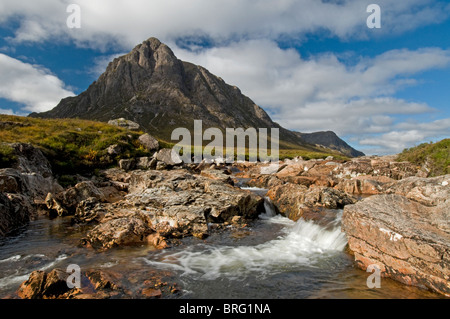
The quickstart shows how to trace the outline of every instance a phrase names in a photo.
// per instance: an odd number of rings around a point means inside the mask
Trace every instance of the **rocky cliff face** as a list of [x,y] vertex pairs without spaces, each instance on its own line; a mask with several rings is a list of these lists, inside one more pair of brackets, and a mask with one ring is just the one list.
[[[202,120],[204,129],[209,127],[226,128],[279,128],[282,144],[304,148],[314,151],[322,152],[325,150],[311,144],[295,133],[282,128],[271,120],[267,113],[242,93],[237,87],[228,85],[220,78],[212,74],[204,68],[178,59],[169,47],[153,37],[134,48],[130,53],[114,60],[108,66],[105,72],[84,92],[77,96],[64,99],[51,111],[30,115],[35,117],[52,118],[77,118],[105,121],[123,118],[139,123],[140,127],[154,136],[167,141],[171,141],[171,133],[175,128],[184,127],[193,130],[194,120]],[[345,149],[346,154],[357,154],[348,145],[338,151]]]
[[16,143],[11,145],[16,159],[11,168],[0,169],[0,238],[15,230],[27,224],[33,218],[37,215],[37,209],[39,202],[43,202],[46,195],[50,192],[57,192],[62,191],[62,188],[53,176],[50,164],[40,150],[29,144]]

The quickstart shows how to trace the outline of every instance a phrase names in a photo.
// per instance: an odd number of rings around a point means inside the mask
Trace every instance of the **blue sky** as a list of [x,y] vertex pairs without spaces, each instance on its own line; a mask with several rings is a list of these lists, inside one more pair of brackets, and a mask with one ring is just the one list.
[[[342,0],[338,1],[298,0],[150,0],[98,0],[94,1],[46,0],[37,1],[3,0],[0,4],[0,113],[25,115],[33,111],[44,111],[52,108],[64,97],[81,93],[102,73],[113,58],[130,51],[134,46],[153,36],[168,44],[180,59],[202,65],[231,84],[237,86],[284,127],[301,132],[332,130],[356,148],[368,154],[391,154],[423,142],[436,141],[450,136],[450,2],[437,0]],[[366,24],[367,4],[377,3],[381,8],[381,29],[369,29]],[[80,7],[81,29],[68,29],[66,21],[70,14],[65,11],[72,2]]]

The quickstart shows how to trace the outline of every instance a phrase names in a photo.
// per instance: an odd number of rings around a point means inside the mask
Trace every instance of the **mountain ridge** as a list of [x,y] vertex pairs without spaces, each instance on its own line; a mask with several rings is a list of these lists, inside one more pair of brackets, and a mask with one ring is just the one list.
[[[29,117],[54,118],[69,118],[92,119],[105,122],[118,118],[126,118],[139,124],[143,130],[162,140],[169,141],[174,128],[183,127],[193,131],[194,120],[202,120],[204,129],[211,127],[217,127],[223,130],[227,128],[280,128],[280,148],[298,148],[310,151],[323,152],[322,148],[314,144],[318,144],[328,147],[327,143],[310,143],[298,133],[285,129],[271,119],[268,114],[235,86],[229,85],[221,78],[214,75],[202,66],[179,60],[170,48],[155,38],[150,38],[137,46],[129,53],[115,59],[109,63],[104,73],[83,92],[77,96],[65,98],[52,110],[41,113],[31,113]],[[330,148],[352,158],[358,152],[343,141],[348,147],[343,147],[339,150]]]

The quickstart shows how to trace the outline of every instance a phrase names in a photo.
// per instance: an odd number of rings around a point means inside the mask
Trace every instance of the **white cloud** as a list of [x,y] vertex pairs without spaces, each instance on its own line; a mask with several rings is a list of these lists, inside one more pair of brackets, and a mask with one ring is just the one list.
[[257,103],[270,108],[284,108],[303,107],[307,102],[320,101],[345,101],[355,98],[366,98],[392,94],[405,85],[410,85],[415,83],[414,79],[407,77],[416,73],[434,68],[441,68],[447,66],[450,62],[450,50],[444,50],[436,48],[427,48],[414,51],[406,50],[397,50],[389,51],[374,58],[365,58],[353,66],[347,66],[331,53],[304,60],[295,49],[281,50],[275,42],[267,40],[251,40],[234,43],[227,46],[208,49],[198,52],[193,52],[176,48],[175,43],[171,45],[179,58],[199,64],[224,78],[227,82],[237,85],[248,95],[256,99]]
[[[17,0],[3,0],[0,4],[0,23],[12,19],[17,19],[19,26],[15,33],[14,41],[44,41],[57,37],[61,39],[71,39],[80,45],[103,48],[107,45],[118,44],[127,49],[151,36],[155,36],[165,41],[171,41],[181,37],[192,36],[207,36],[218,42],[234,39],[275,39],[281,36],[293,36],[297,39],[308,33],[320,31],[345,39],[370,37],[374,32],[366,27],[366,20],[369,14],[365,10],[372,0],[324,1],[312,0],[189,0],[95,0],[43,0],[39,1]],[[436,0],[377,0],[382,9],[382,28],[374,34],[384,34],[401,33],[424,25],[436,23],[445,20],[448,16],[450,6]],[[68,15],[66,8],[69,3],[77,3],[81,6],[82,29],[67,29],[66,22]]]
[[359,141],[359,144],[365,146],[365,145],[369,146],[373,153],[378,153],[382,154],[391,153],[396,153],[401,151],[405,148],[424,142],[427,142],[431,140],[440,139],[445,137],[449,138],[450,118],[448,118],[426,123],[401,123],[397,125],[394,130],[387,133],[376,136],[364,138]]
[[0,68],[2,71],[0,74],[0,97],[16,102],[20,103],[25,105],[24,110],[34,112],[42,112],[51,109],[57,105],[62,98],[73,95],[74,93],[64,88],[64,83],[48,70],[39,66],[28,64],[0,53]]
[[0,114],[13,115],[14,113],[15,112],[11,109],[4,109],[0,108]]
[[[398,152],[419,139],[442,135],[443,130],[449,135],[449,127],[444,127],[433,136],[431,129],[438,123],[421,123],[428,128],[421,130],[422,134],[411,132],[421,126],[411,127],[404,119],[437,111],[424,103],[415,103],[392,97],[392,95],[405,86],[414,85],[418,82],[414,77],[417,73],[435,68],[446,68],[450,63],[450,51],[436,48],[424,48],[413,51],[407,50],[391,50],[373,58],[361,58],[360,62],[349,66],[339,60],[334,54],[330,53],[304,60],[294,49],[282,50],[274,42],[267,40],[251,40],[234,43],[227,46],[208,49],[194,52],[178,48],[172,44],[178,57],[204,66],[213,73],[221,76],[227,82],[237,86],[248,96],[271,113],[274,120],[287,128],[303,132],[326,130],[332,130],[342,136],[351,137],[356,143],[365,147],[368,152],[380,152],[379,147],[384,142],[384,152]],[[407,137],[395,138],[395,134],[383,135],[394,130],[400,135],[403,131]],[[375,135],[379,135],[373,139],[369,137]]]

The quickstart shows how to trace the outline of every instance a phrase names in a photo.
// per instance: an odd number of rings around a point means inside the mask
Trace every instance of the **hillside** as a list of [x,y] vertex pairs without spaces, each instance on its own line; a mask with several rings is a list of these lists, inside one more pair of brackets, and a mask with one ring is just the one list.
[[429,170],[430,176],[437,176],[446,174],[450,174],[450,139],[445,139],[435,143],[424,143],[412,148],[406,149],[398,155],[397,160],[400,161],[408,161],[417,165],[425,168]]
[[[51,118],[70,118],[91,119],[106,122],[113,119],[124,118],[138,123],[142,129],[161,140],[171,143],[171,134],[174,129],[182,127],[193,131],[194,120],[203,120],[203,129],[214,127],[224,130],[228,128],[280,128],[280,148],[320,153],[334,152],[307,142],[296,133],[283,128],[271,120],[267,113],[237,88],[228,84],[202,67],[178,59],[169,47],[152,37],[134,48],[131,52],[111,62],[104,73],[84,92],[77,96],[64,99],[52,110],[40,114],[32,113],[30,117]],[[337,151],[347,155],[357,151],[348,146]],[[328,147],[326,142],[323,146]]]

